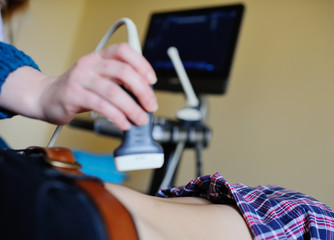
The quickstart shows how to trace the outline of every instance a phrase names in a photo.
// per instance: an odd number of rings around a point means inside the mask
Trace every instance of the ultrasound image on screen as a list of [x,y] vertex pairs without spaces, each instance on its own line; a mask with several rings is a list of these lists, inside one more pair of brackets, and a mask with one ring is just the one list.
[[157,13],[152,15],[143,50],[144,55],[152,65],[156,71],[158,76],[158,84],[157,88],[168,90],[180,90],[179,87],[173,88],[171,78],[175,78],[176,74],[172,63],[167,54],[167,49],[172,46],[177,48],[184,66],[194,87],[197,92],[205,91],[215,93],[223,93],[230,70],[231,64],[240,24],[243,7],[240,5],[212,8],[173,12]]

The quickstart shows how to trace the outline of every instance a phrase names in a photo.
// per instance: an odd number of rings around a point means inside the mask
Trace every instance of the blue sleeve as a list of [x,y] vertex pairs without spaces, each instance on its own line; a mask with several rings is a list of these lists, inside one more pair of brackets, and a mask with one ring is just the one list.
[[[6,43],[0,42],[0,95],[1,93],[2,86],[9,74],[19,68],[23,66],[29,66],[39,70],[39,68],[36,63],[32,60],[32,58],[27,55],[23,52],[11,45]],[[14,114],[5,110],[0,108],[0,119],[7,118],[13,116]]]

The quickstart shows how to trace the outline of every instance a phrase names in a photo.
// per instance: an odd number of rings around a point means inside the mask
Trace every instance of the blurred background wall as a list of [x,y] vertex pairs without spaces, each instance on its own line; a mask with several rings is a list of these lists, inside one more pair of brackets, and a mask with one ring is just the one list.
[[[57,0],[31,0],[30,8],[23,18],[17,38],[16,45],[34,58],[44,72],[51,75],[61,74],[71,66],[77,58],[93,50],[107,29],[117,20],[122,17],[130,17],[137,25],[140,36],[144,37],[150,14],[156,11],[182,9],[239,3],[245,3],[246,10],[234,62],[227,94],[223,96],[208,96],[209,108],[208,124],[214,132],[209,148],[204,151],[204,173],[209,174],[220,171],[230,183],[240,182],[253,186],[261,184],[275,184],[294,189],[309,194],[334,208],[334,191],[332,185],[334,181],[334,126],[334,79],[334,27],[334,0],[246,0],[242,1],[210,0],[203,1],[199,0],[143,0],[139,1],[127,0]],[[46,145],[55,126],[21,117],[0,121],[1,134],[13,148],[18,148],[34,145]],[[119,140],[98,136],[92,133],[65,126],[56,144],[96,152],[111,152],[119,144]],[[174,118],[177,110],[185,104],[184,97],[180,94],[157,92],[160,109],[155,115]],[[177,184],[184,184],[195,176],[194,153],[188,150],[184,155],[177,179]],[[151,170],[130,172],[126,185],[143,192],[147,190],[151,175]],[[125,32],[120,30],[110,43],[125,41]]]

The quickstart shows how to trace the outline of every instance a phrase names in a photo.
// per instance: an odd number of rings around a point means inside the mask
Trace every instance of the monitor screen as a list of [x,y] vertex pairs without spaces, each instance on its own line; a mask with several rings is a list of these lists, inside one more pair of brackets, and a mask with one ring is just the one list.
[[143,54],[151,64],[156,72],[158,77],[158,83],[153,87],[158,90],[177,92],[183,92],[182,87],[178,79],[172,63],[167,54],[167,50],[171,45],[178,49],[180,57],[194,89],[197,94],[223,94],[226,92],[229,75],[231,68],[244,8],[242,4],[232,5],[206,8],[154,13],[152,14],[143,47]]

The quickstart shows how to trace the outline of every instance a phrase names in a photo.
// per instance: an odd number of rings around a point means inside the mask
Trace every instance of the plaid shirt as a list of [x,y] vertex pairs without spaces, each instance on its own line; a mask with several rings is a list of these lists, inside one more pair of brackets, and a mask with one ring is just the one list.
[[158,194],[159,197],[184,197],[189,196],[205,198],[214,203],[223,204],[234,204],[238,206],[252,232],[254,239],[260,240],[277,239],[307,239],[334,240],[334,212],[326,205],[304,194],[273,185],[260,186],[253,188],[240,184],[230,184],[218,173],[197,178],[191,181],[188,185],[160,190]]

